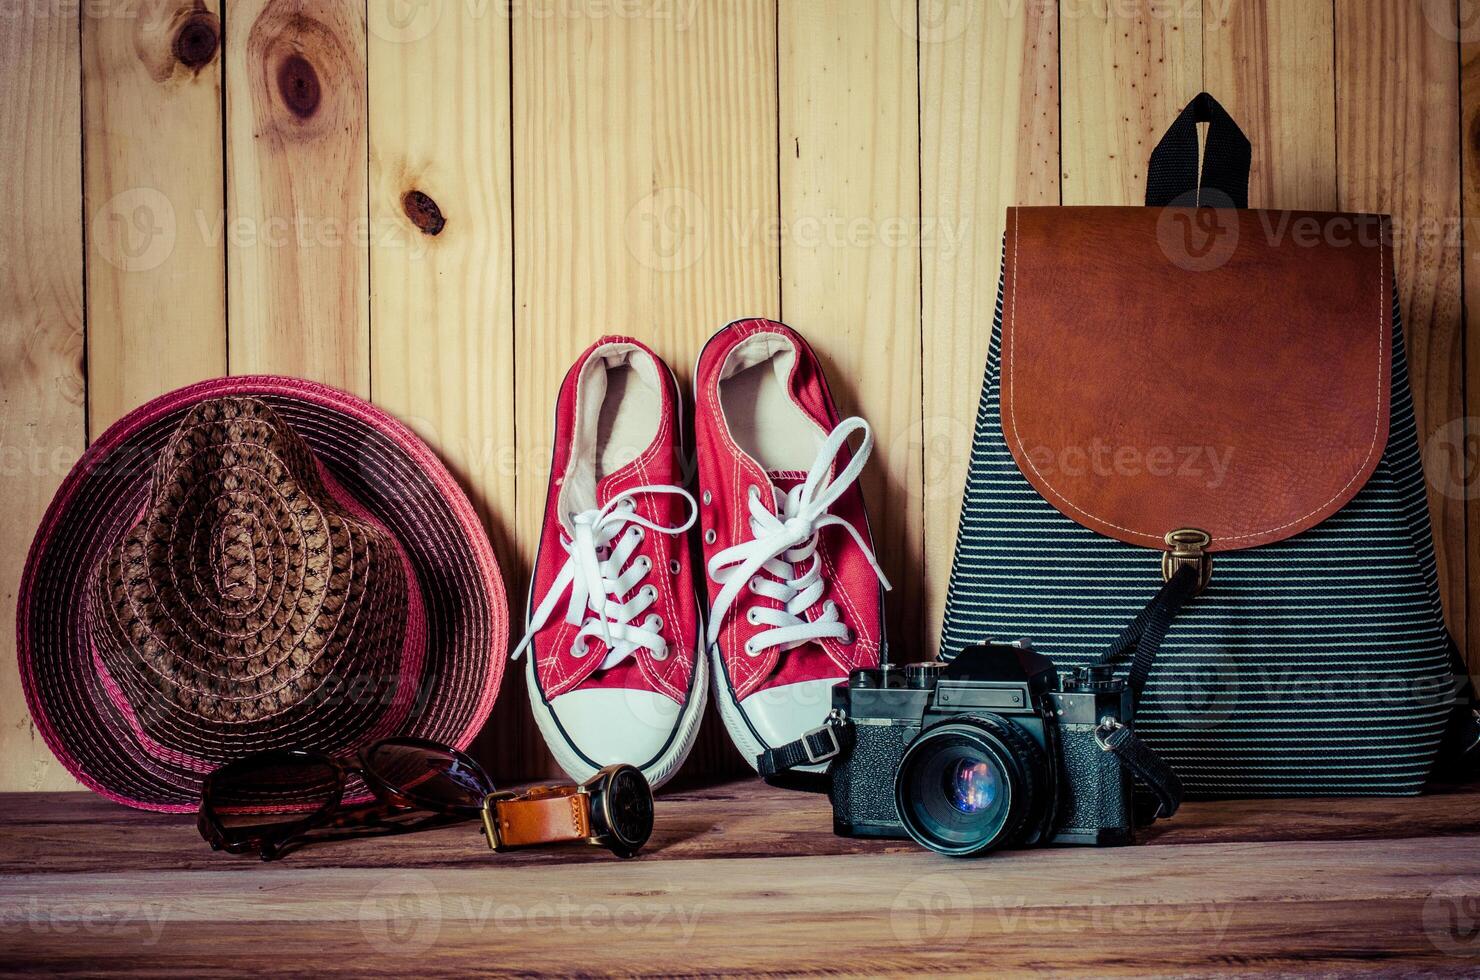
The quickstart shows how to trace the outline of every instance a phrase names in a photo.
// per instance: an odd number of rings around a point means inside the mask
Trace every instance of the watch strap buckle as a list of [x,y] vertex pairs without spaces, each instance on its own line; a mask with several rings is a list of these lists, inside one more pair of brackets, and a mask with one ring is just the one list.
[[485,796],[481,810],[481,816],[487,841],[491,849],[496,852],[506,851],[508,847],[504,842],[501,834],[497,807],[498,803],[517,798],[517,793],[510,791],[498,791]]

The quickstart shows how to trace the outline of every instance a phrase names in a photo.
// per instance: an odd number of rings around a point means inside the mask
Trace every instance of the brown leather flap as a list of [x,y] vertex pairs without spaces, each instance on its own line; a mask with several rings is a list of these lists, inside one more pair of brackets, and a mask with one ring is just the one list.
[[1018,208],[1010,210],[1007,231],[1000,390],[1003,432],[1018,466],[1035,488],[1062,513],[1099,533],[1138,545],[1162,548],[1168,531],[1191,527],[1208,531],[1215,551],[1245,548],[1284,539],[1318,523],[1349,501],[1374,472],[1388,436],[1393,266],[1385,218],[1300,212],[1130,208]]

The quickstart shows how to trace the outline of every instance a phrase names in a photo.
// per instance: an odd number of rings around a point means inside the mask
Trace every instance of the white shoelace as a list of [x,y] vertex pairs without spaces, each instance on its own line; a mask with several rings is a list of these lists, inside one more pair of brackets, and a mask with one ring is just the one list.
[[[711,647],[717,640],[726,616],[744,587],[783,604],[781,608],[753,606],[746,617],[751,624],[772,627],[755,635],[746,645],[745,653],[754,658],[773,646],[789,650],[818,638],[852,642],[852,632],[841,620],[836,604],[829,599],[816,615],[807,615],[825,591],[821,557],[817,552],[819,531],[828,526],[843,527],[860,547],[886,591],[891,587],[861,531],[828,510],[861,473],[874,444],[871,429],[861,417],[845,419],[828,435],[803,483],[784,494],[775,491],[779,515],[764,505],[753,487],[749,501],[749,525],[753,538],[716,553],[707,564],[710,577],[723,585],[711,608],[706,639]],[[850,436],[860,430],[864,436],[858,449],[834,479],[825,483],[830,468]],[[796,566],[807,562],[805,570],[798,576]]]
[[[578,658],[586,655],[589,638],[599,636],[609,649],[599,669],[613,668],[640,648],[647,648],[655,660],[664,660],[668,655],[662,620],[655,612],[636,622],[657,600],[657,589],[650,584],[637,588],[651,571],[652,561],[645,556],[631,557],[644,538],[644,528],[677,537],[686,533],[698,517],[698,504],[688,492],[678,486],[654,485],[632,488],[614,496],[604,507],[571,515],[573,537],[561,542],[569,557],[527,624],[526,633],[512,655],[517,660],[546,623],[567,591],[570,595],[564,622],[580,627],[570,652]],[[690,506],[689,518],[680,526],[659,525],[637,514],[635,498],[643,494],[668,494],[682,497]],[[625,602],[617,600],[632,593]]]

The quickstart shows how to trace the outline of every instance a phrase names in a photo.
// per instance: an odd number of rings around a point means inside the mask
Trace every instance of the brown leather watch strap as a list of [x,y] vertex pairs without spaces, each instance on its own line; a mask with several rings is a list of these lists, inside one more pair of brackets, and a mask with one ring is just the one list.
[[547,786],[534,789],[518,796],[490,799],[485,820],[491,825],[493,845],[497,848],[526,846],[588,839],[591,835],[590,822],[590,797],[575,786]]

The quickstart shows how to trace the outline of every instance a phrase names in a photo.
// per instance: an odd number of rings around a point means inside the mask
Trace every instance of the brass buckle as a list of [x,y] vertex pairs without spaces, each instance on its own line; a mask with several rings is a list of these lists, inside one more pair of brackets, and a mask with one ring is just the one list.
[[1191,565],[1197,569],[1197,584],[1193,595],[1199,594],[1208,586],[1212,572],[1212,556],[1205,551],[1211,544],[1211,536],[1205,531],[1193,527],[1170,531],[1164,538],[1169,550],[1162,555],[1162,573],[1164,581],[1169,581],[1178,569],[1186,565]]
[[512,791],[501,791],[489,794],[484,799],[482,809],[482,819],[486,838],[491,849],[496,852],[500,852],[506,849],[499,831],[496,807],[498,802],[515,799],[518,795]]
[[[587,817],[589,830],[595,831],[595,821],[592,813],[592,809],[598,801],[604,806],[608,805],[609,797],[605,794],[599,797],[593,795],[591,786],[599,781],[605,782],[608,777],[604,775],[604,769],[596,774],[585,782],[577,785],[577,795],[587,799]],[[587,844],[610,848],[610,840],[607,838],[594,834],[583,839]],[[609,812],[606,816],[610,827],[610,817]]]

